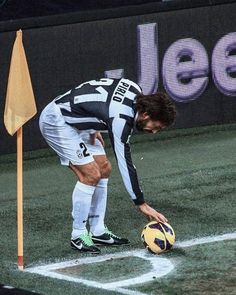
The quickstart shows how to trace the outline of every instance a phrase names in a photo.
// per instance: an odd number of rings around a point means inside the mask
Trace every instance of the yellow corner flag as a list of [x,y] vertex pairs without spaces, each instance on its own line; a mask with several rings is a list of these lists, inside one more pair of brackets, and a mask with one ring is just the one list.
[[4,116],[4,120],[5,126],[9,134],[12,135],[29,120],[35,115],[37,111],[29,72],[25,53],[22,41],[22,32],[20,29],[17,33],[16,39],[14,43],[11,59],[10,69],[9,73],[7,91],[5,107]]
[[23,125],[35,115],[37,111],[29,72],[22,40],[22,32],[20,29],[17,33],[12,52],[8,81],[6,100],[4,115],[4,121],[6,128],[10,135],[14,135],[15,131],[17,134],[17,227],[18,259],[18,268],[23,271],[24,267],[23,242]]

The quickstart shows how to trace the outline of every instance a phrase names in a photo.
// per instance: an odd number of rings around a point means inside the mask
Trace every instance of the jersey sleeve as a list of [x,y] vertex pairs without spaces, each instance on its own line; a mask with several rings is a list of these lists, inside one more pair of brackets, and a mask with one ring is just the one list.
[[114,118],[110,128],[109,129],[109,134],[120,172],[125,186],[127,191],[136,205],[140,205],[144,203],[144,198],[142,190],[140,188],[136,171],[136,169],[132,162],[129,139],[132,129],[127,121],[123,119],[119,118]]

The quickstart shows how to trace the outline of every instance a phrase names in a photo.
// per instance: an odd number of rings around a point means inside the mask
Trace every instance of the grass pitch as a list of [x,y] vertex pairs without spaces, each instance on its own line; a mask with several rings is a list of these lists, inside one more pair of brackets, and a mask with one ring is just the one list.
[[[132,155],[147,202],[165,215],[175,230],[178,241],[211,235],[235,232],[236,158],[236,124],[229,125],[206,127],[183,130],[170,130],[157,135],[133,136]],[[47,149],[24,154],[24,253],[26,267],[83,257],[70,249],[71,215],[71,194],[76,180],[69,169],[61,167],[55,154]],[[185,249],[175,249],[163,255],[175,264],[175,270],[166,276],[143,285],[129,288],[147,294],[235,294],[235,268],[234,259],[235,240],[203,245]],[[15,155],[0,156],[0,216],[1,220],[0,259],[1,264],[0,275],[0,283],[10,285],[48,295],[59,294],[116,294],[116,292],[97,289],[74,283],[52,279],[18,271],[16,263],[17,259],[16,220],[16,174]],[[102,247],[102,254],[135,249],[143,247],[140,237],[141,230],[147,222],[135,207],[126,192],[119,174],[112,151],[108,144],[107,153],[113,165],[113,170],[109,185],[109,194],[107,214],[106,218],[108,227],[118,234],[126,236],[131,240],[131,245],[118,248]],[[112,271],[116,277],[117,265],[103,267],[99,264],[92,266],[86,266],[80,271],[97,281],[112,277]],[[145,270],[146,264],[138,266],[141,260],[124,259],[122,268],[128,272],[137,269],[137,275]],[[126,273],[122,271],[123,279]]]

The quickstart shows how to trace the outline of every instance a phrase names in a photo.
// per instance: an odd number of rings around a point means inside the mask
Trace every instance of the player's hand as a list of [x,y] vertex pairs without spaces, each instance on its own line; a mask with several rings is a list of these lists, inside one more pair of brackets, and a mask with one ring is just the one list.
[[97,139],[100,141],[103,146],[105,146],[105,144],[102,136],[100,132],[96,132],[92,134],[90,134],[90,141],[92,145],[95,145],[96,138]]
[[167,218],[162,214],[158,212],[147,204],[148,203],[143,203],[145,204],[139,205],[139,207],[140,211],[146,216],[149,221],[156,220],[154,221],[160,222],[164,222],[162,223],[168,222]]

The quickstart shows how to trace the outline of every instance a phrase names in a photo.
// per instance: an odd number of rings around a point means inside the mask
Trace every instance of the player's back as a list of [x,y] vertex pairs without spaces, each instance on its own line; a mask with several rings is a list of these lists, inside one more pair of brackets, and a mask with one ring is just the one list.
[[79,129],[86,129],[105,130],[107,129],[107,125],[112,118],[126,116],[133,118],[134,114],[133,104],[135,98],[141,91],[140,87],[135,83],[127,79],[108,79],[104,78],[97,81],[93,80],[84,83],[78,86],[64,94],[59,96],[55,99],[55,103],[60,107],[62,115],[67,123],[73,125]]

